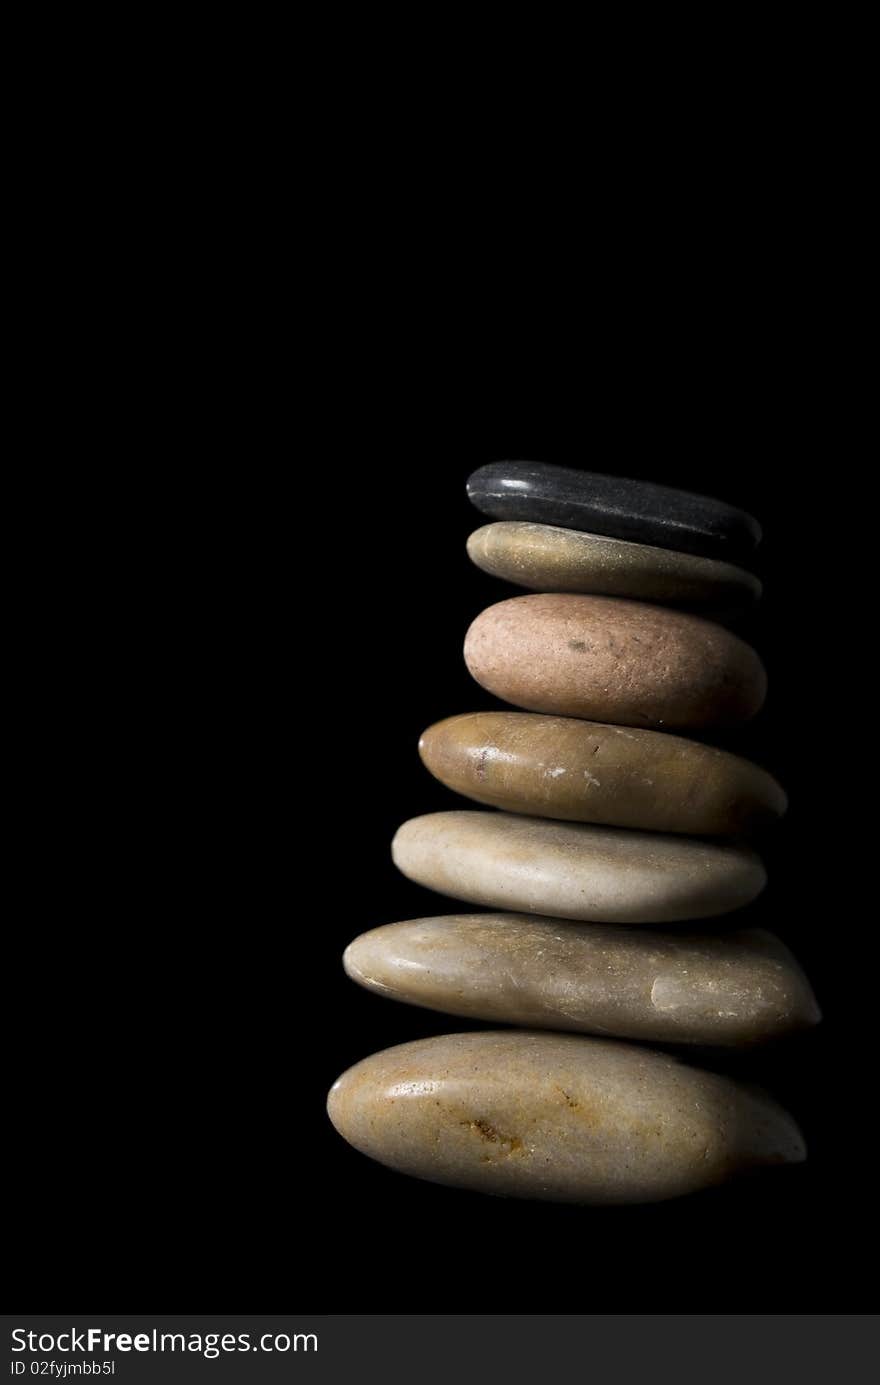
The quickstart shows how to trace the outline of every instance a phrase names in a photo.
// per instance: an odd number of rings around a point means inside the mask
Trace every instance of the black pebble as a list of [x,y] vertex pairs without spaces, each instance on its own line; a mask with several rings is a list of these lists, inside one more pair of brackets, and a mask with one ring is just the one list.
[[670,548],[715,558],[734,560],[747,557],[761,540],[761,529],[755,518],[721,501],[647,482],[580,471],[536,462],[506,461],[487,464],[473,473],[467,482],[468,496],[477,509],[495,519],[536,522]]

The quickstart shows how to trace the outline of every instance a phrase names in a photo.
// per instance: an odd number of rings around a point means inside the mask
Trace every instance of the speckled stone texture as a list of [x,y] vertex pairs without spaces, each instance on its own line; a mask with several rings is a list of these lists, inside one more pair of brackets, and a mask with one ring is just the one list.
[[517,813],[649,830],[704,835],[742,835],[770,824],[786,811],[786,795],[775,779],[759,767],[730,753],[673,735],[568,718],[504,711],[462,714],[435,724],[422,733],[418,752],[429,771],[452,790],[479,802]]
[[821,1017],[808,981],[785,946],[769,932],[746,930],[716,936],[658,932],[503,913],[482,913],[417,919],[376,928],[354,940],[345,951],[344,964],[349,977],[378,994],[430,1009],[486,1021],[660,1042],[738,1045],[753,1044],[815,1024]]
[[761,708],[766,692],[766,674],[755,651],[727,629],[700,617],[647,604],[606,597],[552,594],[515,597],[486,608],[473,622],[465,639],[464,658],[474,680],[503,700],[528,710],[656,729],[698,729],[738,725],[748,720]]
[[510,1031],[455,1034],[404,1044],[369,1057],[344,1073],[331,1088],[327,1107],[334,1126],[355,1148],[398,1171],[431,1181],[500,1195],[594,1204],[638,1203],[664,1200],[702,1189],[756,1166],[795,1163],[806,1157],[803,1139],[792,1118],[767,1095],[711,1073],[682,1065],[671,1057],[623,1043],[546,1033]]
[[423,815],[402,824],[391,845],[394,862],[407,877],[438,892],[481,905],[575,920],[627,923],[661,923],[716,916],[746,905],[761,892],[767,879],[760,858],[744,845],[568,823],[494,812],[454,811]]
[[607,595],[696,608],[718,616],[733,617],[755,603],[761,595],[761,583],[753,574],[731,564],[664,548],[535,523],[499,522],[478,529],[468,538],[467,551],[476,566],[496,577],[535,591]]
[[487,464],[473,473],[467,482],[468,496],[477,509],[495,519],[541,523],[655,545],[727,560],[748,556],[760,541],[761,531],[755,518],[721,501],[643,481],[615,477],[527,461],[506,461]]

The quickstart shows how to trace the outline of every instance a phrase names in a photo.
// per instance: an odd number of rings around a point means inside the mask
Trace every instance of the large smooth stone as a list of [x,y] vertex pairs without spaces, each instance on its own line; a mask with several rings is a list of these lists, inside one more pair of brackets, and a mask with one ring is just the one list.
[[750,554],[761,539],[761,529],[754,517],[721,501],[644,481],[614,477],[529,461],[503,461],[485,465],[472,474],[467,483],[468,496],[477,509],[495,519],[542,523],[726,559]]
[[661,1201],[717,1184],[737,1173],[757,1166],[797,1163],[807,1157],[803,1138],[791,1117],[766,1094],[644,1048],[618,1042],[533,1032],[508,1031],[455,1034],[407,1043],[366,1058],[343,1074],[329,1091],[328,1112],[337,1131],[359,1151],[401,1172],[434,1182],[500,1195],[594,1204],[613,1204]]
[[725,751],[669,734],[567,718],[501,711],[457,715],[429,727],[420,738],[419,753],[428,770],[449,788],[476,801],[514,812],[566,820],[698,835],[740,835],[775,820],[786,810],[786,796],[776,780],[758,766]]
[[476,566],[498,578],[535,591],[606,595],[700,608],[731,615],[753,604],[761,596],[761,583],[752,573],[728,563],[660,547],[534,523],[498,522],[477,529],[467,540],[467,552]]
[[597,596],[551,594],[514,597],[486,608],[472,623],[465,639],[464,658],[475,681],[500,698],[529,710],[658,729],[691,729],[735,725],[747,721],[761,708],[766,692],[766,674],[755,651],[725,628],[698,616],[637,602]]
[[345,972],[363,986],[397,1000],[459,1016],[523,1026],[594,1033],[648,1041],[730,1045],[749,1045],[816,1023],[821,1017],[808,981],[788,950],[771,933],[750,929],[720,936],[665,933],[507,913],[482,913],[417,919],[376,928],[352,941],[344,955]]
[[402,824],[392,842],[393,861],[405,875],[432,890],[481,905],[576,920],[630,923],[662,923],[719,915],[750,903],[763,889],[767,878],[759,856],[744,846],[606,827],[586,826],[493,812],[451,811],[420,816]]

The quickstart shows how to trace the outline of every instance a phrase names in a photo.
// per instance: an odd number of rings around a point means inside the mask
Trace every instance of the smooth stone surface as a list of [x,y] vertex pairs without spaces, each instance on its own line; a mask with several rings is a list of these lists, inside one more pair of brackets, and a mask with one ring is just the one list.
[[429,1181],[500,1195],[592,1204],[622,1204],[665,1200],[711,1186],[755,1166],[797,1163],[806,1157],[805,1143],[793,1119],[766,1094],[648,1049],[613,1041],[522,1031],[486,1032],[445,1035],[400,1045],[365,1059],[340,1076],[330,1091],[327,1110],[337,1131],[359,1151],[398,1171]]
[[499,522],[478,528],[468,539],[467,552],[476,566],[496,577],[538,592],[561,592],[606,595],[700,608],[731,615],[749,607],[761,597],[761,583],[752,573],[728,563],[670,549],[535,523]]
[[786,796],[776,780],[759,767],[733,754],[673,735],[568,718],[504,711],[463,714],[437,723],[422,733],[418,752],[429,771],[451,789],[477,801],[510,811],[558,819],[699,835],[741,835],[777,819],[786,809]]
[[736,725],[748,720],[761,708],[766,692],[766,673],[755,651],[731,632],[699,616],[637,602],[598,596],[550,594],[514,597],[486,608],[473,622],[466,635],[463,657],[474,680],[500,698],[528,710],[657,729],[695,729]]
[[376,928],[352,941],[344,955],[345,970],[354,981],[387,997],[459,1016],[523,1026],[593,1033],[640,1040],[725,1045],[748,1045],[817,1023],[821,1016],[808,981],[788,950],[772,934],[759,930],[745,930],[720,936],[673,934],[507,913],[482,913],[417,919]]
[[749,555],[761,540],[760,526],[752,516],[721,501],[645,481],[614,477],[529,461],[502,461],[482,466],[467,481],[468,496],[477,509],[495,519],[542,523],[726,559]]
[[430,889],[481,905],[576,920],[627,923],[672,922],[718,915],[749,904],[762,890],[767,880],[760,858],[745,846],[612,828],[549,821],[545,819],[482,811],[450,811],[421,816],[403,823],[392,842],[393,861],[405,875]]

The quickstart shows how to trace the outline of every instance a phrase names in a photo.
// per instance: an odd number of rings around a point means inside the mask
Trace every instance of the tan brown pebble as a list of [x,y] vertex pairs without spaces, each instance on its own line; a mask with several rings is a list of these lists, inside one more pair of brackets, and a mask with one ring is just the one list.
[[807,1157],[803,1139],[793,1119],[766,1094],[648,1049],[614,1041],[523,1031],[489,1031],[436,1037],[404,1044],[369,1057],[342,1074],[330,1091],[327,1110],[336,1129],[353,1147],[397,1171],[430,1181],[497,1195],[591,1204],[618,1204],[660,1201],[703,1189],[756,1166],[796,1163]]
[[459,1016],[523,1026],[592,1033],[639,1040],[724,1045],[748,1045],[815,1024],[821,1016],[808,981],[790,953],[776,937],[761,930],[744,930],[719,936],[649,931],[506,913],[482,913],[416,919],[375,928],[352,941],[344,955],[345,970],[354,981],[386,997]]
[[404,875],[435,891],[481,905],[575,920],[626,923],[662,923],[719,915],[746,905],[761,892],[767,880],[760,858],[744,845],[611,828],[559,822],[504,813],[473,811],[451,811],[419,816],[400,826],[391,845],[394,862]]
[[734,725],[750,719],[762,706],[766,690],[766,675],[756,652],[725,628],[698,616],[643,603],[599,596],[545,594],[515,597],[487,608],[474,620],[465,638],[464,655],[469,671],[478,683],[500,698],[528,710],[657,729],[682,729]]
[[767,824],[785,813],[786,795],[770,774],[739,756],[670,734],[561,717],[501,711],[473,713],[451,717],[426,729],[419,742],[420,756],[430,772],[449,788],[476,801],[513,812],[566,820],[698,835],[741,835]]
[[750,572],[729,563],[670,549],[537,523],[500,522],[479,527],[468,539],[467,551],[474,564],[491,575],[534,591],[596,594],[710,609],[716,612],[732,613],[748,607],[761,597],[761,582]]

